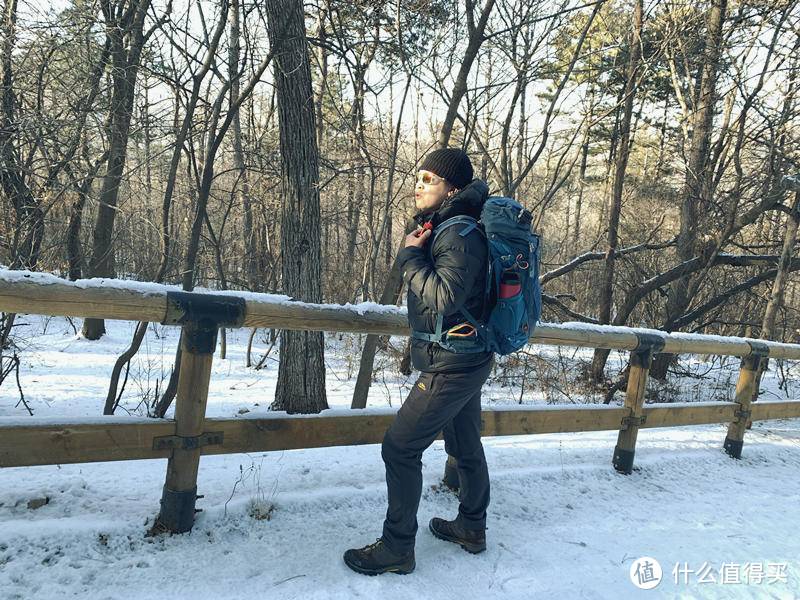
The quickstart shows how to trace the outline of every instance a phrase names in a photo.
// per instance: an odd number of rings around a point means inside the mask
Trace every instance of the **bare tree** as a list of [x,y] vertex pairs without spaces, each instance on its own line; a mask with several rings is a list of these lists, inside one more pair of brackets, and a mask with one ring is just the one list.
[[[103,0],[101,4],[111,62],[112,93],[109,123],[109,148],[93,235],[92,254],[89,263],[89,272],[91,277],[113,277],[115,273],[114,260],[113,233],[120,187],[124,173],[136,85],[142,51],[148,37],[156,30],[156,26],[144,31],[145,18],[151,5],[150,0]],[[82,332],[85,338],[92,340],[98,339],[106,332],[103,319],[84,319]]]
[[[244,157],[240,111],[236,111],[232,121],[233,145],[233,157],[234,167],[238,172],[237,187],[237,196],[243,211],[243,233],[245,256],[245,270],[249,289],[254,290],[258,288],[259,275],[256,251],[256,243],[249,177]],[[242,9],[239,0],[231,0],[230,15],[230,26],[229,35],[230,39],[228,71],[230,80],[230,95],[232,104],[239,97],[241,72],[240,67],[241,56],[240,45],[240,14]]]
[[[228,131],[243,103],[251,94],[274,56],[274,46],[255,68],[247,83],[235,97],[228,94],[232,83],[237,77],[229,77],[219,89],[210,107],[210,115],[204,135],[205,143],[200,165],[192,153],[189,163],[193,175],[196,192],[196,200],[189,238],[184,256],[181,280],[183,290],[190,291],[194,289],[198,256],[203,228],[209,224],[207,212],[207,208],[215,176],[215,167],[217,155]],[[158,416],[163,416],[174,398],[180,372],[181,344],[179,344],[176,353],[175,363],[169,383],[157,405],[156,412]],[[226,22],[228,5],[225,1],[219,21],[221,29]],[[228,100],[227,112],[223,113],[226,97]],[[215,239],[214,232],[209,229],[211,236]]]
[[[311,76],[302,1],[268,0],[265,5],[271,47],[276,50],[274,74],[278,108],[281,162],[281,195],[283,199],[281,228],[282,278],[284,292],[298,300],[320,302],[322,298],[321,278],[319,164]],[[280,357],[275,399],[271,408],[292,413],[315,413],[327,408],[323,336],[321,332],[304,332],[282,330],[281,334]]]
[[[616,255],[618,240],[618,232],[622,207],[623,190],[630,151],[632,114],[640,63],[643,20],[643,0],[635,0],[632,18],[632,29],[629,42],[629,59],[627,67],[624,95],[623,115],[620,124],[620,134],[619,149],[617,153],[613,188],[610,204],[607,243],[598,315],[599,323],[604,324],[610,323],[612,314],[613,292]],[[591,370],[591,377],[594,382],[601,382],[604,377],[604,369],[609,351],[604,349],[595,349]]]
[[10,200],[15,212],[15,223],[12,246],[12,268],[35,269],[39,259],[39,254],[44,234],[44,212],[40,201],[33,193],[26,179],[25,166],[21,161],[21,152],[17,145],[19,124],[16,113],[17,103],[12,58],[15,46],[17,13],[17,0],[5,0],[3,7],[2,40],[2,110],[0,118],[0,183],[5,194]]
[[[699,80],[696,101],[692,115],[692,136],[680,211],[680,230],[677,247],[678,262],[685,262],[693,258],[698,250],[698,230],[700,211],[710,204],[710,154],[713,119],[717,104],[717,83],[722,42],[722,31],[727,9],[727,0],[713,0],[708,15],[707,26],[701,65],[698,74]],[[675,280],[670,287],[665,328],[671,330],[671,321],[684,313],[689,303],[689,278],[682,276]],[[654,378],[663,379],[672,355],[660,354],[654,362],[650,373]]]
[[477,6],[475,0],[465,0],[465,16],[467,24],[468,38],[468,43],[455,80],[448,105],[447,112],[439,133],[438,142],[439,147],[445,147],[449,144],[461,101],[466,93],[469,75],[480,48],[485,39],[484,33],[491,13],[496,0],[486,0],[476,22],[476,12]]

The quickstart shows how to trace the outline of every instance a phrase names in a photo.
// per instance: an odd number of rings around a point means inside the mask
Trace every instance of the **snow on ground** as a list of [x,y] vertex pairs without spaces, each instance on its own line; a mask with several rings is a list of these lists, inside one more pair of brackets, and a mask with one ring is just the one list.
[[[351,572],[340,559],[345,549],[370,543],[379,535],[386,500],[380,449],[378,445],[202,457],[198,484],[202,511],[191,534],[146,539],[144,533],[157,510],[167,462],[162,460],[0,469],[0,598],[181,598],[206,599],[293,598],[800,598],[800,419],[757,423],[746,435],[742,461],[731,460],[721,449],[725,425],[641,430],[637,444],[636,469],[630,477],[617,474],[610,465],[617,432],[605,432],[486,438],[485,444],[492,482],[487,552],[474,556],[432,537],[426,527],[431,516],[454,516],[458,499],[438,486],[446,454],[438,441],[424,456],[424,492],[419,513],[416,572],[407,576],[364,577]],[[130,338],[131,324],[110,322],[110,334],[97,343],[77,338],[66,320],[21,317],[17,333],[22,349],[22,386],[36,417],[96,416],[101,412],[112,364]],[[242,330],[228,337],[229,360],[215,360],[208,415],[229,417],[266,410],[274,392],[277,348],[262,372],[243,367],[247,332]],[[530,383],[524,389],[499,369],[485,396],[487,404],[587,401],[556,375],[560,364],[567,373],[591,353],[555,348],[536,348],[535,373],[560,388],[554,392]],[[725,400],[731,397],[738,361],[708,361],[701,357],[683,363],[688,375],[651,389],[655,397],[678,397],[683,400]],[[142,415],[145,389],[168,376],[178,330],[154,325],[131,371],[122,405],[132,414]],[[327,386],[330,406],[348,406],[358,364],[358,336],[326,337]],[[369,407],[398,406],[414,379],[394,375],[393,359],[382,353],[377,360],[386,367],[371,388]],[[630,579],[630,568],[641,556],[657,559],[663,570],[663,581],[653,590],[639,590]],[[774,365],[764,385],[768,399],[797,398],[797,373],[789,372],[782,390],[778,388],[788,365]],[[25,417],[15,387],[8,380],[0,389],[0,419]],[[255,359],[270,345],[258,334]],[[50,502],[34,510],[27,503],[44,497]],[[613,353],[612,373],[625,355]]]

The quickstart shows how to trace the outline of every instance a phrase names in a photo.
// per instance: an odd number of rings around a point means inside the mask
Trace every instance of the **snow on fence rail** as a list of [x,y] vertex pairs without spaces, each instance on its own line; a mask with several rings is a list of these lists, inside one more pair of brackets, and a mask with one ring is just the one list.
[[[0,311],[59,316],[146,321],[176,325],[182,314],[177,298],[182,294],[178,286],[109,279],[93,279],[71,282],[48,274],[19,271],[0,270]],[[242,298],[245,305],[240,327],[276,327],[284,329],[368,333],[383,335],[409,335],[405,309],[368,302],[355,305],[313,304],[294,301],[287,296],[235,291],[213,291],[213,297]],[[664,344],[660,351],[677,354],[711,354],[744,357],[753,353],[752,344],[767,344],[770,358],[800,360],[800,345],[742,338],[680,333],[671,333],[650,329],[594,325],[576,322],[559,324],[541,323],[531,338],[532,343],[627,350],[637,350],[642,334],[660,337]]]
[[[200,455],[264,451],[379,443],[394,411],[331,410],[319,415],[287,415],[282,413],[232,419],[205,419],[205,414],[213,353],[219,327],[274,327],[289,329],[408,335],[406,316],[403,309],[369,303],[342,306],[301,303],[284,296],[240,292],[186,293],[173,286],[104,279],[70,282],[47,274],[0,270],[0,311],[21,313],[159,322],[183,327],[183,346],[174,420],[111,417],[74,420],[18,419],[0,418],[0,467],[160,458],[168,459],[167,474],[156,529],[181,533],[192,528],[197,497],[197,476]],[[740,458],[748,421],[800,417],[800,401],[751,403],[756,393],[758,367],[767,357],[800,360],[800,346],[754,339],[661,332],[657,330],[566,323],[538,325],[530,341],[535,343],[631,350],[630,369],[624,406],[553,407],[485,409],[482,413],[482,431],[485,436],[562,432],[620,430],[611,463],[621,474],[632,471],[638,429],[642,428],[718,423],[729,423],[723,447],[732,458]],[[727,355],[743,357],[733,402],[678,403],[644,406],[644,394],[653,355],[659,352]]]

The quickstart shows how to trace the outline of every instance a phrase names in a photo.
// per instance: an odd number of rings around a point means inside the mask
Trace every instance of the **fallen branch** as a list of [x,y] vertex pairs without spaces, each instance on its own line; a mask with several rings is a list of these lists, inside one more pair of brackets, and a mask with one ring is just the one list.
[[126,369],[125,381],[121,390],[117,393],[118,382],[123,367],[127,365],[129,370],[129,362],[138,351],[145,336],[148,322],[138,322],[130,345],[118,358],[113,367],[103,414],[106,415],[113,415],[115,410],[118,405],[127,380],[128,373]]
[[599,324],[598,320],[583,314],[575,312],[555,297],[546,294],[542,294],[542,299],[544,303],[554,306],[572,318],[584,322],[595,324]]
[[[602,260],[607,253],[596,251],[594,252],[586,252],[574,258],[569,262],[540,276],[540,282],[542,285],[551,280],[564,275],[574,270],[585,262],[596,260]],[[677,238],[674,238],[668,241],[659,243],[649,243],[647,242],[620,249],[614,254],[621,256],[635,253],[646,250],[657,250],[666,248],[675,245]]]
[[[777,269],[772,269],[752,277],[711,299],[702,305],[688,313],[685,314],[674,322],[674,326],[679,329],[698,319],[701,316],[719,306],[734,296],[742,292],[750,289],[768,280],[774,279],[777,273]],[[794,271],[800,269],[800,263],[791,265],[790,271]]]
[[[627,294],[624,304],[620,307],[612,324],[618,326],[625,325],[628,318],[640,301],[652,292],[684,276],[700,271],[706,267],[706,259],[698,256],[679,264],[665,272],[655,275]],[[779,257],[775,255],[743,255],[719,254],[713,259],[712,266],[750,266],[777,265]],[[789,268],[795,270],[800,268],[800,259],[794,259]]]

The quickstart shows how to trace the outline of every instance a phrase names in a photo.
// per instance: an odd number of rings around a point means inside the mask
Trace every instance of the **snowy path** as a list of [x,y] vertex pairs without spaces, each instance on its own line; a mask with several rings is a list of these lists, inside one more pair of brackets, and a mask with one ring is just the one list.
[[[436,490],[446,457],[440,441],[426,453],[415,574],[369,578],[350,572],[340,558],[346,548],[370,543],[379,535],[386,499],[379,445],[202,458],[198,486],[202,511],[192,534],[155,539],[143,537],[157,510],[166,469],[164,460],[0,469],[0,600],[78,598],[199,600],[313,598],[425,599],[634,598],[800,598],[800,419],[794,421],[757,423],[746,435],[742,461],[733,461],[720,449],[726,432],[724,425],[641,430],[637,444],[636,471],[630,476],[617,475],[610,464],[617,432],[540,435],[485,439],[492,484],[487,553],[474,556],[432,537],[426,527],[431,516],[454,516],[458,502],[451,493]],[[131,323],[109,321],[110,334],[97,343],[79,339],[65,320],[20,317],[23,387],[37,418],[99,417],[112,364],[130,339]],[[256,372],[243,366],[247,330],[228,335],[229,360],[215,360],[208,416],[234,418],[240,411],[263,412],[273,396],[277,369],[273,352],[266,369]],[[122,406],[140,416],[142,391],[169,374],[178,329],[153,326],[133,366]],[[358,339],[329,335],[326,350],[328,400],[332,407],[348,407],[357,366]],[[712,365],[698,360],[695,370],[715,377],[687,377],[672,382],[674,396],[683,400],[731,400],[738,360]],[[369,407],[397,406],[414,380],[398,376],[386,355],[380,355],[384,367],[370,391]],[[643,555],[659,560],[664,580],[652,591],[637,590],[629,576],[630,566]],[[784,390],[778,388],[779,376],[771,370],[763,385],[767,399],[800,398],[795,366]],[[551,364],[574,370],[581,355],[539,346],[540,370]],[[700,583],[697,573],[681,574],[677,585],[671,572],[676,563],[694,571],[729,564],[724,583]],[[509,388],[495,382],[485,387],[485,404],[497,405],[520,399],[517,380]],[[26,418],[13,386],[0,387],[0,418]],[[546,395],[528,384],[523,403],[540,405],[548,401],[586,402],[579,396]],[[28,501],[48,497],[49,503],[37,509],[28,508]],[[763,568],[762,583],[747,564]],[[268,346],[259,334],[256,353]],[[618,366],[626,354],[611,353]],[[732,565],[743,583],[733,583]],[[774,571],[786,566],[784,578]]]
[[[420,509],[416,573],[406,576],[363,577],[348,570],[340,559],[345,548],[371,542],[378,535],[386,498],[378,445],[203,458],[200,471],[201,514],[191,535],[145,540],[145,523],[156,509],[164,476],[164,460],[0,470],[0,586],[3,598],[207,598],[625,598],[670,597],[735,598],[800,598],[800,513],[800,421],[758,423],[747,435],[743,460],[735,462],[722,452],[723,426],[642,430],[637,450],[637,470],[630,476],[617,475],[609,465],[616,433],[585,433],[487,439],[485,444],[493,482],[488,551],[475,557],[432,537],[424,527],[432,516],[454,514],[457,500],[448,492],[434,490],[445,458],[440,441],[425,454],[425,490]],[[682,563],[697,571],[706,562],[718,571],[724,562],[738,565],[740,583],[700,583],[694,573],[674,584],[672,566]],[[637,590],[628,577],[632,562],[643,555],[660,560],[665,578],[654,591]],[[744,563],[761,563],[765,573],[762,583],[745,582]],[[275,504],[270,520],[250,517],[253,499],[262,507]],[[34,511],[25,507],[28,499],[49,495],[51,503]],[[774,575],[779,564],[786,565],[785,581],[768,582],[767,571]]]

